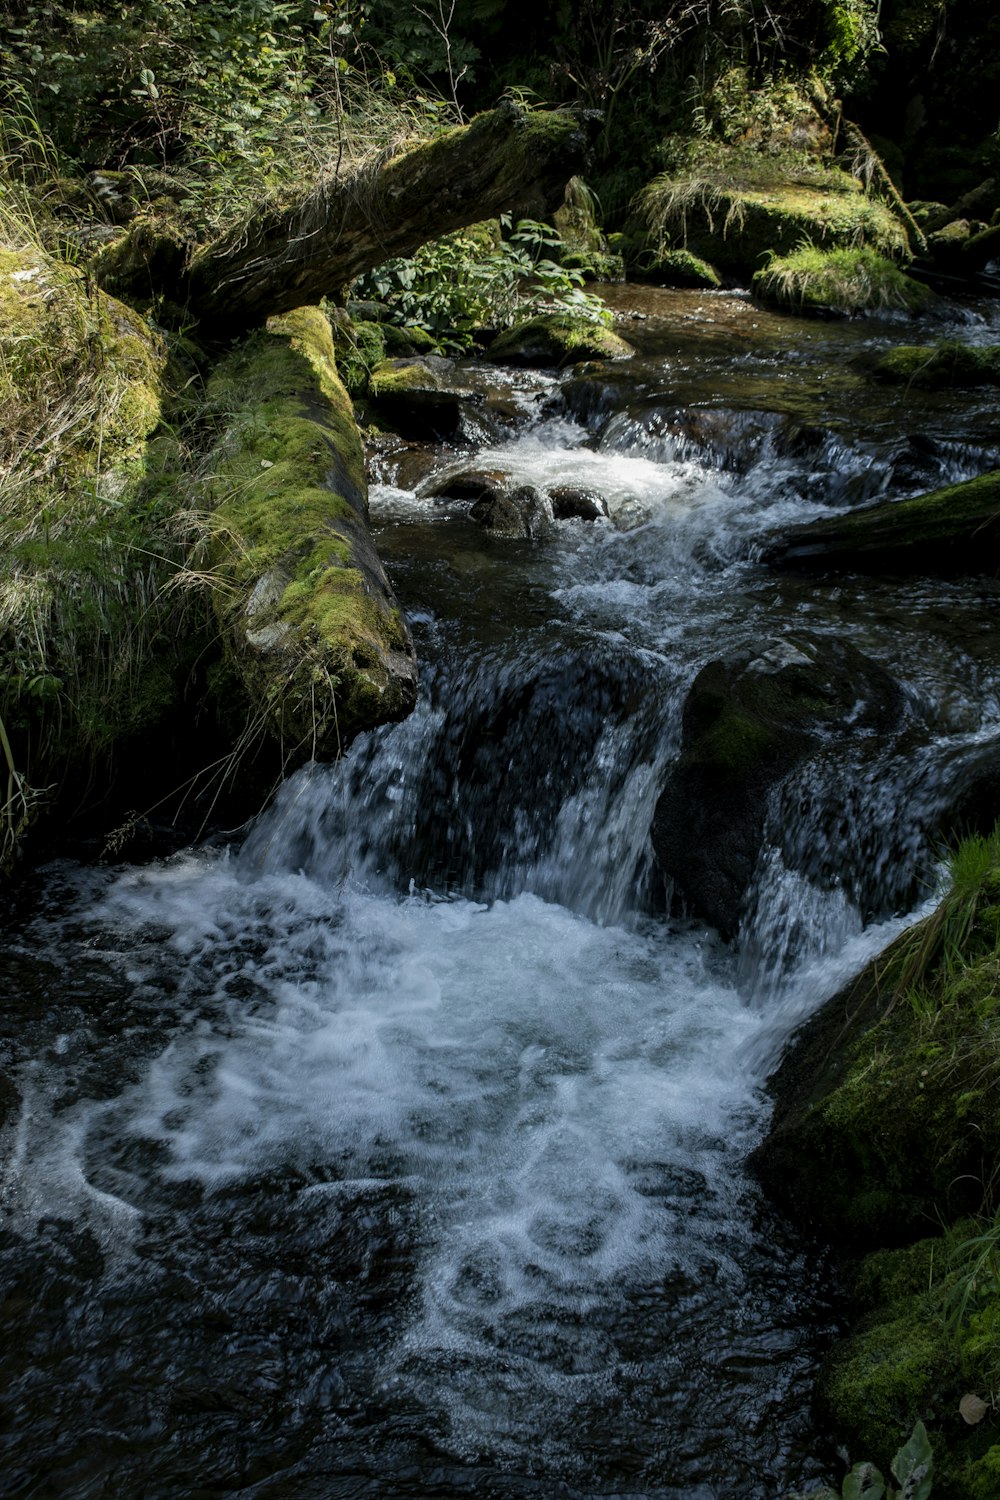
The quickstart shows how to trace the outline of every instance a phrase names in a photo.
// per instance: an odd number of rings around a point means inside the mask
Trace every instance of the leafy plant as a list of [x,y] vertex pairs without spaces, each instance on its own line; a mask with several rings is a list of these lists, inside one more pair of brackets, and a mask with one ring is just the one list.
[[933,1457],[930,1443],[924,1424],[918,1421],[906,1443],[899,1448],[892,1461],[891,1472],[899,1488],[888,1485],[880,1470],[873,1464],[866,1461],[855,1464],[844,1478],[840,1493],[829,1487],[808,1494],[788,1495],[785,1500],[928,1500],[932,1492]]
[[495,238],[484,225],[478,233],[460,232],[423,246],[413,257],[389,260],[357,282],[357,294],[387,303],[393,322],[429,332],[442,352],[460,352],[469,348],[479,330],[508,328],[519,318],[545,312],[563,312],[608,326],[612,316],[600,298],[583,290],[583,272],[562,266],[546,252],[558,255],[562,249],[561,237],[548,224],[524,218],[511,228],[509,220],[500,221],[510,236],[505,240]]

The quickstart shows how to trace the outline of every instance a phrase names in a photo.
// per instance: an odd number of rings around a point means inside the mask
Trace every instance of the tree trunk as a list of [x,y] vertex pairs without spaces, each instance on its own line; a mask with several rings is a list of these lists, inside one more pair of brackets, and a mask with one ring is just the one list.
[[[268,316],[320,301],[389,257],[412,254],[422,243],[502,212],[542,217],[561,201],[566,181],[581,170],[587,143],[582,118],[567,112],[530,112],[509,102],[377,167],[346,179],[322,181],[294,204],[240,225],[194,255],[181,291],[195,316],[214,331],[231,335],[263,322]],[[96,274],[124,290],[109,261]]]

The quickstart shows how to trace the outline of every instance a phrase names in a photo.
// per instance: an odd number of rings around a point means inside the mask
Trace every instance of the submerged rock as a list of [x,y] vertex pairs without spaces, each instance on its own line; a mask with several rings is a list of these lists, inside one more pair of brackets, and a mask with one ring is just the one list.
[[1000,470],[978,478],[938,489],[928,494],[897,501],[887,501],[841,516],[821,519],[793,531],[764,551],[764,560],[775,567],[815,570],[839,569],[879,573],[928,573],[936,576],[969,573],[995,573],[1000,567]]
[[708,663],[694,679],[684,706],[681,754],[658,800],[652,827],[652,843],[661,870],[692,909],[728,937],[734,936],[760,852],[771,793],[797,765],[829,741],[888,731],[901,720],[904,702],[902,691],[888,673],[847,642],[803,633]]
[[936,344],[915,346],[898,346],[882,355],[875,368],[875,376],[888,382],[929,389],[1000,384],[1000,345],[977,346],[944,341]]

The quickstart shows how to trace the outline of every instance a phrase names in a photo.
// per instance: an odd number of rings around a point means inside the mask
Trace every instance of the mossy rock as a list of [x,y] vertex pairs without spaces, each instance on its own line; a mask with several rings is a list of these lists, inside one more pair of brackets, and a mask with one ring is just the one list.
[[976,346],[947,341],[925,346],[900,346],[883,354],[875,368],[875,375],[884,381],[925,389],[941,389],[1000,384],[1000,346]]
[[615,360],[629,358],[634,352],[633,347],[602,324],[594,320],[565,313],[535,315],[500,334],[487,351],[486,358],[494,362],[523,367],[563,366],[585,360]]
[[586,278],[605,281],[619,280],[625,275],[623,259],[612,250],[597,217],[598,207],[596,198],[581,178],[573,176],[567,184],[563,203],[552,216],[562,244],[554,253],[561,264],[568,269],[580,271]]
[[682,171],[666,172],[649,184],[640,197],[639,218],[650,244],[685,248],[726,273],[749,279],[760,268],[766,256],[788,256],[804,242],[821,249],[867,247],[892,260],[910,256],[909,239],[904,225],[885,203],[866,194],[857,180],[844,171],[815,162],[802,164],[741,149],[717,147],[701,161],[691,161]]
[[714,267],[689,251],[679,249],[666,251],[659,255],[654,255],[650,262],[647,274],[669,286],[712,289],[721,287],[721,278]]
[[856,1272],[852,1292],[854,1328],[833,1350],[819,1387],[827,1422],[856,1455],[874,1459],[884,1468],[917,1419],[926,1422],[935,1448],[935,1491],[956,1500],[984,1500],[1000,1467],[1000,1420],[988,1401],[970,1417],[959,1408],[965,1395],[988,1396],[1000,1386],[1000,1230],[996,1194],[1000,1139],[995,1099],[1000,1082],[1000,824],[988,833],[966,838],[949,859],[951,887],[935,914],[904,935],[805,1025],[768,1086],[776,1101],[771,1133],[750,1161],[769,1192],[799,1223],[863,1258]]
[[387,355],[394,358],[421,355],[433,353],[437,347],[434,337],[427,329],[414,325],[397,325],[390,323],[382,323],[381,329]]
[[[952,863],[954,887],[933,916],[901,938],[804,1027],[769,1085],[777,1103],[771,1133],[752,1161],[769,1190],[819,1233],[854,1248],[904,1244],[926,1232],[926,1225],[952,1221],[980,1210],[991,1192],[1000,1153],[1000,1122],[990,1100],[1000,1080],[1000,834],[967,838]],[[962,935],[959,951],[951,939],[956,930]]]
[[[996,1339],[986,1352],[976,1346],[976,1328],[987,1316],[993,1325],[1000,1315],[1000,1288],[988,1278],[970,1289],[968,1279],[985,1226],[969,1219],[902,1249],[876,1251],[861,1262],[852,1290],[852,1304],[859,1310],[855,1329],[832,1351],[819,1382],[819,1402],[826,1422],[857,1456],[864,1454],[887,1472],[894,1452],[906,1439],[917,1420],[926,1424],[934,1450],[934,1491],[957,1500],[985,1500],[997,1493],[987,1485],[1000,1475],[1000,1420],[988,1405],[973,1424],[964,1420],[959,1409],[965,1395],[992,1391],[997,1371]],[[963,1300],[973,1311],[959,1316]]]
[[872,250],[858,247],[824,250],[811,246],[801,246],[786,257],[775,256],[752,277],[752,294],[761,301],[780,310],[806,316],[847,316],[889,310],[900,310],[916,314],[925,306],[929,296],[927,288],[907,276],[892,261]]
[[416,670],[412,643],[368,531],[363,451],[347,393],[337,375],[330,324],[319,309],[306,308],[273,320],[218,366],[208,387],[208,406],[218,412],[222,430],[212,456],[209,488],[214,506],[214,562],[219,581],[218,612],[246,695],[283,742],[289,761],[338,754],[357,732],[408,714],[415,700]]
[[485,438],[495,434],[495,427],[483,409],[485,400],[483,393],[464,383],[456,374],[453,361],[444,356],[420,355],[386,360],[376,368],[371,377],[369,391],[380,422],[407,439],[418,441],[453,441],[471,437]]
[[833,737],[870,736],[895,728],[903,713],[902,691],[884,670],[847,643],[802,633],[709,663],[695,678],[684,703],[681,754],[656,805],[651,838],[660,868],[691,908],[729,938],[736,932],[762,844],[768,807],[774,790],[793,769]]
[[764,558],[771,566],[810,570],[842,570],[869,573],[927,573],[933,575],[996,573],[1000,566],[1000,470],[901,501],[887,501],[841,516],[821,519],[794,530],[767,550]]

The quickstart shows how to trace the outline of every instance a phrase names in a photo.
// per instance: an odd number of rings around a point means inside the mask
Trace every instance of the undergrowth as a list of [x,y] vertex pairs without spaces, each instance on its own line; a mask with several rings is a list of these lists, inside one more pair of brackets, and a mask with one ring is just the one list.
[[559,263],[565,249],[560,235],[547,224],[524,218],[512,226],[507,218],[499,224],[477,226],[424,245],[413,257],[390,260],[367,274],[356,284],[356,294],[385,303],[392,324],[429,333],[439,353],[455,353],[468,349],[479,332],[507,329],[518,319],[548,312],[568,314],[609,327],[613,318],[601,298],[583,289],[584,273]]

